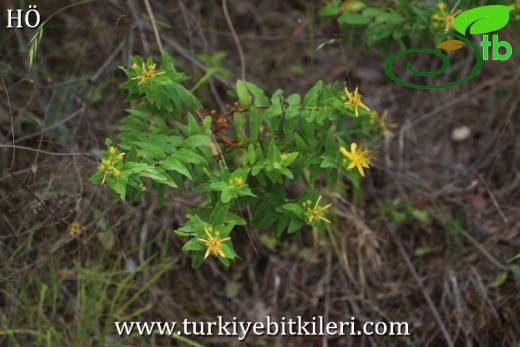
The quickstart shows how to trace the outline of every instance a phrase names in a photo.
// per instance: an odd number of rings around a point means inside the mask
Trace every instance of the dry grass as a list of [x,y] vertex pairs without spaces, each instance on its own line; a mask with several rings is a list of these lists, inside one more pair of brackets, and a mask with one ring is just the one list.
[[[324,316],[331,321],[405,321],[411,323],[411,337],[358,337],[326,338],[249,337],[247,345],[398,346],[457,346],[514,346],[519,344],[520,295],[511,274],[498,289],[489,285],[520,250],[520,143],[520,95],[518,53],[507,62],[486,62],[480,74],[470,82],[451,89],[432,91],[405,89],[385,78],[380,53],[333,47],[316,51],[314,47],[326,39],[335,28],[318,26],[318,2],[290,1],[227,2],[228,10],[238,37],[230,33],[220,2],[150,2],[158,25],[155,35],[143,3],[131,0],[123,2],[109,1],[79,5],[56,15],[46,26],[32,72],[23,65],[32,31],[2,30],[0,34],[4,47],[0,61],[3,82],[0,107],[0,159],[10,170],[0,169],[0,334],[1,345],[29,345],[43,341],[29,334],[7,335],[10,330],[56,331],[56,341],[70,345],[99,345],[96,335],[104,328],[104,314],[110,304],[112,289],[101,300],[98,318],[82,315],[79,289],[98,291],[83,284],[88,276],[78,270],[78,265],[102,276],[114,275],[124,279],[124,270],[149,262],[132,281],[127,294],[130,298],[167,263],[169,267],[132,305],[127,314],[145,306],[149,309],[132,320],[175,321],[183,320],[214,321],[216,315],[254,321],[266,317]],[[172,232],[184,219],[185,210],[197,203],[198,196],[168,194],[161,209],[149,195],[138,206],[115,201],[112,194],[87,182],[107,136],[114,137],[125,106],[118,85],[123,79],[116,66],[126,64],[130,54],[159,56],[157,40],[177,58],[177,68],[191,76],[193,86],[208,69],[196,55],[228,51],[228,57],[222,63],[234,77],[214,79],[197,92],[210,110],[230,101],[224,92],[242,72],[235,39],[240,39],[246,63],[246,78],[268,89],[303,92],[320,78],[329,83],[337,79],[359,86],[367,104],[376,110],[389,110],[390,120],[399,125],[380,146],[378,160],[364,183],[364,196],[329,194],[337,213],[337,229],[320,231],[304,230],[302,238],[287,237],[275,252],[260,244],[258,235],[238,235],[237,247],[242,258],[226,270],[210,259],[198,272],[190,268],[190,259],[180,251],[182,243]],[[118,340],[113,329],[106,339],[118,345],[178,345],[175,339]],[[234,345],[238,339],[212,336],[193,340],[206,345]],[[76,239],[67,234],[67,222],[84,224],[88,230]],[[43,18],[67,4],[66,0],[38,6]],[[453,128],[467,126],[471,135],[462,141],[452,140]],[[40,300],[43,284],[49,284],[54,299]],[[396,223],[396,211],[406,216],[402,223]],[[510,33],[509,42],[518,42],[518,33]],[[413,212],[425,216],[424,222],[414,217]],[[82,340],[74,334],[87,334]]]

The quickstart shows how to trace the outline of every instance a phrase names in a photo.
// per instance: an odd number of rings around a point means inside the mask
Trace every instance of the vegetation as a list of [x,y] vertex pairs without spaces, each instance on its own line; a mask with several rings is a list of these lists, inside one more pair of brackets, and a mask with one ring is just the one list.
[[[448,89],[420,90],[397,84],[385,75],[385,59],[401,49],[438,46],[460,12],[492,2],[481,1],[425,2],[408,0],[392,1],[260,2],[255,4],[222,1],[194,2],[59,1],[37,6],[43,22],[39,29],[0,29],[0,40],[9,50],[2,53],[0,139],[0,344],[10,346],[238,345],[236,336],[118,336],[114,321],[215,321],[217,316],[245,321],[260,321],[270,317],[322,316],[329,321],[410,322],[411,336],[288,337],[248,335],[245,345],[452,345],[517,345],[520,277],[518,147],[518,53],[519,1],[505,1],[509,23],[497,33],[514,48],[508,61],[487,61],[472,80]],[[441,43],[455,70],[435,78],[440,85],[456,80],[475,65],[470,48]],[[431,72],[434,58],[417,56],[414,69]],[[404,66],[395,66],[396,74],[406,74]]]

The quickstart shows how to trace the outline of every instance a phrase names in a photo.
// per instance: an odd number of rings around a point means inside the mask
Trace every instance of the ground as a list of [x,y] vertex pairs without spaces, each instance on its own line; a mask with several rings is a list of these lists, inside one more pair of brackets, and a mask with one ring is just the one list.
[[[385,51],[376,45],[372,50],[337,44],[316,49],[318,45],[338,33],[334,24],[320,24],[318,10],[325,4],[317,1],[225,1],[234,36],[221,2],[153,1],[148,11],[144,1],[77,2],[59,1],[37,6],[45,25],[31,70],[26,63],[35,29],[5,29],[5,17],[0,23],[1,54],[0,177],[0,345],[31,345],[104,346],[239,345],[237,337],[118,337],[113,321],[215,321],[218,315],[230,320],[257,321],[269,317],[324,317],[329,321],[402,321],[411,324],[411,336],[282,337],[248,337],[244,345],[391,346],[476,346],[512,346],[518,344],[520,301],[515,255],[520,254],[520,227],[519,58],[517,49],[509,61],[487,61],[475,79],[450,89],[426,90],[406,88],[391,81],[384,73]],[[106,137],[117,138],[117,129],[125,113],[125,92],[117,87],[125,78],[118,66],[128,66],[132,54],[160,58],[157,37],[174,58],[177,69],[191,76],[185,86],[191,87],[213,66],[208,57],[227,52],[218,65],[228,71],[195,92],[209,111],[235,101],[227,93],[241,75],[268,91],[305,92],[317,81],[346,83],[352,89],[358,86],[367,106],[388,115],[387,121],[396,125],[376,147],[377,157],[360,190],[347,196],[326,192],[334,202],[335,221],[333,230],[304,230],[301,237],[285,237],[275,251],[263,245],[257,232],[237,235],[240,257],[227,269],[212,257],[198,270],[192,269],[190,256],[181,250],[184,241],[172,232],[185,220],[185,211],[201,199],[196,193],[168,194],[161,208],[151,193],[136,204],[118,201],[112,192],[87,181],[96,168]],[[503,29],[501,38],[519,47],[518,32]],[[461,74],[472,68],[470,55],[459,60]],[[156,34],[150,23],[150,13],[159,21]],[[234,39],[240,39],[243,61]],[[16,5],[6,4],[0,14]]]

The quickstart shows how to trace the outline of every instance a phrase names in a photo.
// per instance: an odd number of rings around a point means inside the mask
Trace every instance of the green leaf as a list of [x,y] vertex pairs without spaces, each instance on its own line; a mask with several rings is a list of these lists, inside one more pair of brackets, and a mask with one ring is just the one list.
[[91,183],[99,185],[102,182],[105,175],[105,174],[99,171],[96,171],[89,179],[89,180]]
[[253,217],[252,225],[255,229],[260,231],[266,229],[276,222],[279,217],[279,213],[276,212],[270,201],[264,200],[259,202],[255,209]]
[[285,167],[283,167],[280,169],[280,173],[284,175],[292,180],[294,179],[294,176],[292,172],[288,169]]
[[176,235],[181,237],[192,236],[192,234],[179,230],[174,230],[174,232]]
[[395,25],[400,24],[405,20],[403,17],[398,14],[394,12],[383,12],[385,13],[381,13],[376,16],[375,21],[376,23],[380,23],[395,24]]
[[502,272],[496,276],[496,277],[489,285],[489,287],[494,288],[500,287],[506,280],[507,278],[507,271],[504,271]]
[[164,195],[165,185],[163,184],[157,183],[156,181],[152,181],[152,187],[156,195],[159,207],[162,207],[164,202]]
[[205,252],[203,251],[193,251],[192,256],[192,266],[194,269],[198,269],[202,264],[204,261],[204,256]]
[[302,218],[304,214],[304,210],[302,205],[297,203],[286,203],[276,210],[280,211],[282,209],[284,210],[293,212],[295,215],[301,218]]
[[182,163],[202,164],[206,163],[206,159],[200,155],[196,153],[191,150],[183,149],[179,149],[172,154],[171,157],[172,158],[176,159]]
[[188,120],[188,131],[187,135],[190,136],[200,134],[201,127],[200,126],[198,121],[195,117],[195,116],[190,113],[188,113],[187,122]]
[[328,156],[324,158],[320,165],[320,168],[331,168],[336,169],[337,167],[336,158],[332,156]]
[[319,14],[320,17],[332,17],[337,15],[340,14],[340,1],[338,0],[333,0],[324,7],[320,9]]
[[214,209],[211,216],[210,223],[212,225],[217,226],[226,223],[229,209],[229,205],[227,204],[222,204],[218,203],[216,207]]
[[205,251],[206,249],[206,247],[199,242],[197,238],[193,238],[186,242],[182,248],[183,251]]
[[298,151],[301,152],[305,153],[309,151],[310,149],[310,148],[301,137],[298,133],[294,133],[294,138]]
[[[282,214],[277,224],[276,229],[276,238],[280,238],[283,232],[283,231],[287,229],[293,217],[287,214]],[[276,239],[272,239],[270,243],[266,244],[268,247],[273,249],[270,245],[276,246]],[[266,240],[268,242],[269,239],[264,239],[262,236],[262,240],[265,244]],[[263,237],[266,234],[262,234]],[[274,240],[274,244],[273,243]]]
[[221,244],[221,248],[224,253],[226,258],[231,259],[235,259],[236,255],[236,254],[232,246],[231,240],[230,242],[229,240]]
[[395,223],[400,224],[404,223],[407,219],[407,217],[406,213],[398,211],[390,211],[389,213]]
[[160,168],[156,167],[150,167],[152,168],[147,168],[146,170],[139,172],[139,176],[142,177],[147,177],[159,183],[166,184],[174,188],[177,188],[177,185],[165,174],[159,171]]
[[328,98],[325,102],[333,107],[338,110],[342,112],[346,112],[347,108],[346,107],[342,101],[335,97],[331,97],[333,98]]
[[187,177],[188,177],[191,181],[192,177],[188,169],[177,160],[172,158],[168,159],[166,159],[160,162],[160,165],[163,169],[175,171]]
[[253,197],[257,197],[251,190],[250,188],[246,186],[243,186],[236,190],[235,191],[236,195],[239,197],[249,196]]
[[511,265],[510,267],[510,271],[512,272],[516,287],[520,287],[520,266],[516,265]]
[[489,5],[487,6],[480,6],[460,13],[454,20],[453,25],[456,30],[463,35],[465,35],[467,28],[471,26],[469,34],[483,34],[498,30],[504,27],[509,21],[509,12],[513,10],[513,6],[499,5]]
[[338,23],[342,24],[341,23],[353,25],[364,25],[370,23],[370,18],[359,13],[348,11],[342,14],[338,19]]
[[280,157],[281,161],[281,165],[285,166],[286,167],[292,164],[299,154],[298,152],[294,152],[290,153],[283,153]]
[[242,80],[237,80],[236,85],[237,92],[238,96],[240,102],[244,108],[248,108],[251,106],[252,102],[252,98],[248,89]]
[[317,106],[318,95],[321,90],[323,86],[323,81],[320,80],[307,92],[304,98],[304,106],[307,107],[313,107]]
[[290,234],[295,232],[301,229],[301,228],[304,224],[304,223],[301,219],[297,218],[291,218],[291,221],[287,232]]
[[356,188],[359,188],[360,180],[361,177],[357,170],[354,168],[350,170],[347,169],[343,166],[341,166],[341,170],[345,175],[353,184]]
[[395,25],[391,24],[379,24],[377,25],[372,26],[374,27],[369,27],[367,37],[367,46],[371,46],[376,43],[376,42],[384,39],[392,35],[394,30],[395,30]]
[[416,209],[412,209],[411,213],[413,217],[417,220],[422,223],[428,223],[429,219],[429,214],[427,211]]
[[293,118],[299,115],[300,113],[300,108],[301,96],[298,94],[291,94],[287,99],[289,106],[285,112],[285,119],[288,120]]
[[260,132],[261,125],[263,121],[263,115],[261,110],[257,109],[254,109],[249,112],[248,116],[249,122],[250,140],[254,142],[258,140]]
[[[210,224],[211,215],[214,211],[214,208],[205,207],[201,208],[191,209],[188,211],[188,215],[196,215],[202,220]],[[225,220],[229,223],[235,225],[245,225],[248,223],[244,219],[237,215],[229,211]],[[187,231],[181,228],[180,228],[178,229],[182,231]]]
[[229,267],[229,260],[227,258],[223,257],[218,256],[220,257],[218,257],[219,260],[224,266]]
[[225,187],[221,192],[221,199],[222,203],[227,204],[232,198],[236,197],[236,195],[234,191],[232,191],[230,187]]
[[161,66],[161,69],[164,70],[168,71],[175,72],[175,69],[172,57],[169,54],[166,50],[163,50]]
[[281,153],[279,149],[276,145],[276,141],[273,139],[271,139],[269,143],[268,151],[267,155],[267,159],[272,163],[277,162],[281,159],[280,158]]
[[247,87],[254,97],[254,105],[257,107],[267,107],[269,104],[269,100],[266,95],[264,91],[254,84],[249,82],[243,81],[243,82]]
[[245,143],[250,142],[247,137],[245,132],[246,128],[246,114],[250,114],[250,111],[249,113],[243,112],[235,112],[233,115],[234,124],[237,138],[242,142]]
[[149,153],[152,156],[154,160],[155,159],[161,159],[165,157],[165,153],[163,149],[160,147],[156,145],[149,142],[139,141],[135,141],[134,144],[135,145],[140,148],[147,152],[148,153],[142,153],[142,154],[146,159]]
[[151,168],[153,168],[154,167],[148,164],[144,163],[141,163],[131,162],[125,161],[123,167],[123,171],[129,175],[141,172]]
[[373,18],[383,13],[384,13],[384,9],[382,9],[374,7],[369,7],[365,9],[364,9],[362,13],[363,15],[364,16],[368,18]]
[[108,186],[116,192],[119,196],[121,200],[125,199],[127,183],[128,183],[128,177],[124,171],[121,171],[120,176],[119,178],[115,178],[110,174],[107,175],[106,182]]
[[249,144],[246,156],[250,164],[252,165],[256,163],[256,152],[254,148],[253,144]]
[[237,225],[247,225],[247,221],[238,215],[235,214],[231,212],[228,212],[228,214],[226,218],[226,221],[232,224]]
[[210,137],[206,135],[193,135],[188,137],[185,141],[182,146],[182,148],[189,149],[195,149],[203,145],[207,142],[211,140],[211,137]]
[[424,247],[419,247],[415,249],[414,254],[414,255],[418,257],[422,257],[432,252],[433,251],[431,247],[427,246],[422,246]]
[[396,40],[400,40],[407,35],[408,31],[403,27],[398,27],[393,33],[393,39]]
[[273,94],[271,98],[271,105],[267,111],[266,112],[264,116],[266,119],[270,119],[274,117],[279,116],[282,114],[282,108],[281,97],[282,91],[281,89],[277,89]]

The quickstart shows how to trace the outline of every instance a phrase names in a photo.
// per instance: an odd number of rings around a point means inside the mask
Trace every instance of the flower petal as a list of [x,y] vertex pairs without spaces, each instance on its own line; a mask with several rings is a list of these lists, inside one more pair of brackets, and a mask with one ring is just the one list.
[[364,178],[364,172],[362,166],[358,164],[357,167],[358,170],[362,177],[363,176]]

